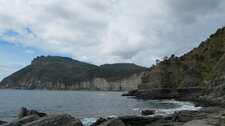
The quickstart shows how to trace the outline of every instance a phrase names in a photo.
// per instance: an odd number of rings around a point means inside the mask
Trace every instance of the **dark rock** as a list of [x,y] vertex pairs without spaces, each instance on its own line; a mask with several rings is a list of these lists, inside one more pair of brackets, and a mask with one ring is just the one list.
[[177,96],[176,92],[171,89],[165,88],[160,88],[158,89],[149,89],[139,90],[134,94],[137,98],[148,99],[174,99],[175,97],[176,96]]
[[105,122],[104,122],[97,126],[125,126],[125,124],[121,121],[122,120],[118,118],[114,118],[109,120]]
[[[99,118],[96,122],[90,125],[91,126],[97,126],[104,122],[108,121],[110,119],[106,118]],[[112,119],[112,118],[111,117],[111,119]]]
[[185,88],[196,87],[198,86],[198,84],[194,82],[190,81],[183,81],[180,86],[181,87]]
[[145,126],[149,124],[161,124],[165,122],[167,120],[162,116],[147,117],[145,116],[123,116],[119,117],[110,119],[108,117],[107,119],[101,118],[98,120],[93,124],[90,126]]
[[39,119],[40,117],[37,115],[29,115],[31,116],[27,116],[18,120],[12,122],[6,123],[0,126],[21,126],[28,123]]
[[223,108],[216,106],[214,107],[205,107],[200,109],[200,112],[209,113],[215,113],[224,111],[224,108]]
[[142,113],[142,115],[151,115],[155,114],[155,110],[143,110]]
[[203,93],[204,90],[200,88],[196,88],[193,87],[189,88],[180,88],[175,90],[178,92],[177,98],[178,97],[180,99],[195,99],[200,96],[204,94]]
[[194,119],[194,115],[199,111],[182,110],[184,111],[174,112],[173,116],[172,121],[177,122],[186,122],[191,120]]
[[7,123],[6,121],[1,121],[0,119],[0,125]]
[[71,116],[66,114],[62,115],[51,115],[47,116],[47,114],[43,113],[39,113],[38,111],[34,110],[27,110],[26,108],[22,108],[20,113],[19,118],[18,120],[12,122],[6,123],[0,126],[83,126],[80,120],[75,118]]
[[35,114],[39,116],[39,117],[43,117],[47,115],[46,113],[41,113],[36,110],[29,110],[23,107],[22,106],[21,111],[18,117],[19,119],[22,118],[26,116],[35,115]]
[[53,115],[45,116],[35,121],[33,121],[22,126],[83,126],[81,121],[69,115],[65,114],[63,115]]
[[165,121],[163,117],[164,116],[145,117],[147,116],[122,116],[124,117],[119,117],[122,121],[123,122],[124,122],[126,126],[144,126],[148,124],[152,124],[157,122],[161,122],[161,123]]
[[128,93],[124,94],[121,95],[123,96],[136,96],[136,93],[139,91],[137,90],[130,90],[132,91],[128,91]]

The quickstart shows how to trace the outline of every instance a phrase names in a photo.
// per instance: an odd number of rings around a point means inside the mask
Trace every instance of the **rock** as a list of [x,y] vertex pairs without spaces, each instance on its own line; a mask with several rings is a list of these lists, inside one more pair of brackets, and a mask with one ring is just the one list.
[[165,121],[163,116],[145,117],[147,116],[122,116],[124,117],[119,117],[122,121],[123,122],[124,122],[126,126],[144,126],[148,124],[152,124],[157,122],[161,122],[161,123]]
[[214,107],[205,107],[200,109],[200,112],[209,113],[220,112],[224,111],[224,108],[223,108],[216,106]]
[[[207,123],[207,122],[203,120],[193,120],[191,121],[190,121],[184,124],[183,126],[213,126],[208,124]],[[223,126],[223,125],[222,124],[222,126]]]
[[138,90],[130,90],[132,91],[127,91],[129,92],[121,95],[123,96],[136,96],[136,92],[137,94]]
[[[165,122],[166,122],[166,121],[165,117],[161,116],[148,117],[144,116],[123,116],[119,117],[110,119],[106,118],[108,119],[101,118],[91,125],[92,126],[147,126],[149,123],[149,125],[153,124],[161,124]],[[155,125],[157,126],[159,125]]]
[[26,116],[35,115],[35,114],[39,116],[39,117],[43,117],[47,115],[46,113],[41,113],[36,110],[29,110],[26,108],[22,107],[20,113],[18,117],[19,119],[22,118]]
[[155,110],[143,110],[142,113],[142,115],[151,115],[155,114]]
[[185,99],[183,100],[187,99],[189,100],[189,99],[193,100],[191,99],[195,99],[200,96],[204,94],[203,93],[204,90],[200,88],[192,87],[188,87],[190,88],[180,88],[175,90],[178,92],[177,98],[178,96],[178,99],[182,99],[180,100]]
[[136,96],[137,98],[146,99],[144,100],[149,99],[174,99],[175,97],[176,95],[177,97],[176,91],[175,93],[172,89],[164,88],[160,88],[156,89],[148,89],[138,90],[133,94],[132,95]]
[[37,115],[29,115],[31,116],[27,116],[18,120],[12,122],[6,123],[0,126],[21,126],[25,124],[39,119],[40,117]]
[[118,118],[114,118],[109,120],[105,122],[104,122],[99,125],[96,126],[125,126],[125,124],[121,121],[122,120]]
[[[192,121],[190,120],[194,119],[195,115],[197,115],[196,113],[198,113],[198,111],[182,110],[184,111],[174,112],[173,116],[172,121],[177,122],[183,122]],[[199,116],[195,116],[197,117]]]
[[[97,126],[104,122],[108,121],[110,119],[108,118],[99,118],[96,122],[90,125],[91,126]],[[111,117],[111,119],[112,119],[112,118]]]
[[220,126],[224,126],[225,124],[225,117],[220,117],[219,120],[219,124]]
[[7,123],[6,121],[1,121],[0,119],[0,125]]
[[186,88],[193,87],[197,87],[199,85],[195,82],[191,81],[185,81],[181,82],[180,88],[181,87]]
[[53,115],[45,116],[35,121],[29,122],[31,123],[27,123],[24,125],[22,126],[83,126],[82,122],[80,120],[76,119],[73,117],[67,114],[62,114],[64,115]]

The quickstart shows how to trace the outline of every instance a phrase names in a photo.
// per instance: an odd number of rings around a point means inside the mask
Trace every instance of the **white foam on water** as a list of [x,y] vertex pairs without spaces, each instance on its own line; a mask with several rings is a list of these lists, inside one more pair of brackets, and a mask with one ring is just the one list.
[[101,96],[107,95],[105,94],[97,94]]
[[[133,108],[132,111],[139,111],[136,114],[141,116],[141,110],[151,109],[156,110],[155,114],[153,115],[148,115],[151,116],[160,115],[165,116],[171,114],[172,114],[176,111],[189,110],[198,110],[203,107],[195,107],[193,103],[189,102],[184,102],[173,100],[164,100],[160,102],[163,104],[171,103],[176,104],[181,107],[173,108],[162,109],[146,108]],[[81,119],[82,122],[84,126],[88,126],[93,123],[97,121],[98,118],[91,117],[89,118],[85,118]],[[106,116],[109,117],[118,117],[114,115],[108,115],[110,116]]]
[[139,111],[141,109],[139,108],[134,108],[131,110],[135,111]]
[[202,108],[203,107],[195,107],[193,103],[189,102],[184,102],[172,100],[166,100],[162,102],[165,103],[172,103],[180,105],[180,107],[171,109],[157,109],[155,115],[165,115],[172,114],[176,111],[189,110],[198,110]]
[[[83,125],[86,126],[90,126],[91,124],[96,122],[99,118],[89,117],[91,118],[86,118],[80,119]],[[112,118],[117,117],[119,116],[111,115],[106,117]]]
[[119,116],[111,115],[106,117],[112,118],[117,117]]
[[83,125],[87,126],[97,121],[97,118],[96,118],[90,117],[92,118],[85,118],[81,119]]

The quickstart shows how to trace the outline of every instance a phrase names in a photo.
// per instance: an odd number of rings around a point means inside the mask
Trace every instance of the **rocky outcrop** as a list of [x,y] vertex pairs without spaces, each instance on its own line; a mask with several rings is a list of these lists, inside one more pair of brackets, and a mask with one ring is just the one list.
[[159,122],[163,119],[163,116],[145,117],[147,116],[120,116],[122,117],[110,118],[105,119],[105,121],[97,125],[96,124],[95,122],[94,125],[91,126],[143,126],[148,125],[152,123]]
[[225,27],[217,30],[215,34],[211,35],[208,39],[200,44],[199,47],[195,48],[182,56],[178,57],[172,54],[169,58],[165,57],[162,61],[158,60],[157,61],[156,65],[154,65],[147,71],[143,73],[142,81],[137,90],[130,91],[123,96],[136,96],[137,98],[148,99],[169,99],[186,100],[200,103],[200,104],[205,106],[216,105],[225,105],[225,42]]
[[135,74],[133,75],[128,77],[120,80],[110,80],[102,78],[95,78],[89,81],[86,81],[71,85],[72,86],[68,86],[65,88],[72,90],[118,90],[116,91],[123,90],[130,90],[137,89],[138,85],[141,84],[142,80],[141,81],[142,74]]
[[0,119],[0,125],[7,123],[6,121],[1,121]]
[[61,115],[51,115],[43,117],[37,120],[33,121],[29,123],[27,123],[24,125],[22,126],[83,126],[80,120],[76,119],[73,117],[69,115],[65,114]]
[[101,118],[103,117],[100,118],[94,123],[89,126],[97,126],[113,118]]
[[32,115],[24,117],[12,122],[6,123],[0,126],[20,126],[24,125],[33,121],[35,121],[41,118],[37,115]]
[[122,120],[118,118],[115,118],[111,119],[100,124],[97,126],[126,126],[122,121]]
[[41,113],[35,110],[27,110],[26,108],[22,108],[21,111],[20,116],[19,114],[19,119],[12,122],[2,124],[1,126],[83,126],[81,121],[79,119],[75,119],[75,118],[67,114],[57,115],[49,115]]
[[95,124],[91,126],[115,126],[112,124],[116,124],[119,122],[120,125],[116,125],[119,126],[166,126],[212,126],[216,125],[223,126],[225,118],[224,119],[225,111],[223,108],[219,107],[207,107],[198,111],[182,110],[184,111],[174,112],[174,114],[173,114],[165,116],[155,116],[151,117],[147,116],[124,116],[112,118],[107,118],[105,119],[101,118],[101,121],[96,121],[99,123],[93,123]]
[[[0,87],[2,88],[6,88],[23,89],[39,89],[58,90],[96,90],[115,91],[120,91],[137,89],[138,85],[141,84],[142,80],[141,81],[142,73],[138,73],[140,74],[134,74],[122,79],[113,79],[99,78],[95,78],[85,81],[83,81],[67,85],[64,83],[43,82],[40,80],[33,79],[29,78],[29,80],[20,83],[16,85],[6,84]],[[35,88],[34,87],[35,84]]]
[[25,117],[25,116],[36,115],[40,117],[41,117],[48,116],[46,115],[48,114],[39,112],[36,110],[31,109],[33,110],[27,110],[26,108],[22,107],[20,113],[18,117],[19,119]]
[[126,94],[123,94],[123,96],[136,96],[137,98],[146,99],[144,100],[151,99],[171,99],[184,100],[188,100],[193,101],[200,96],[202,96],[204,92],[203,89],[199,88],[180,88],[176,89],[162,88],[153,89],[155,88],[151,89],[149,89],[135,90],[130,91]]
[[155,110],[144,110],[140,113],[143,115],[151,115],[155,114]]

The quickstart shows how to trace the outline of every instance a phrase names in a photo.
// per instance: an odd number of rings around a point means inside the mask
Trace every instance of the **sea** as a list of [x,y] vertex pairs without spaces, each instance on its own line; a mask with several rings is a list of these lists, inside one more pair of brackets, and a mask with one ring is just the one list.
[[175,111],[186,110],[197,110],[202,107],[195,107],[193,103],[189,102],[184,102],[173,100],[144,100],[136,99],[133,97],[126,97],[121,95],[127,92],[107,91],[69,91],[35,90],[4,90],[0,90],[0,120],[7,121],[11,121],[16,120],[19,113],[21,107],[25,107],[29,109],[33,109],[50,114],[69,114],[76,118],[79,118],[85,126],[88,126],[99,118],[102,117],[113,117],[129,115],[141,115],[141,111],[149,109],[152,110],[156,110],[155,115],[166,115],[174,113]]

